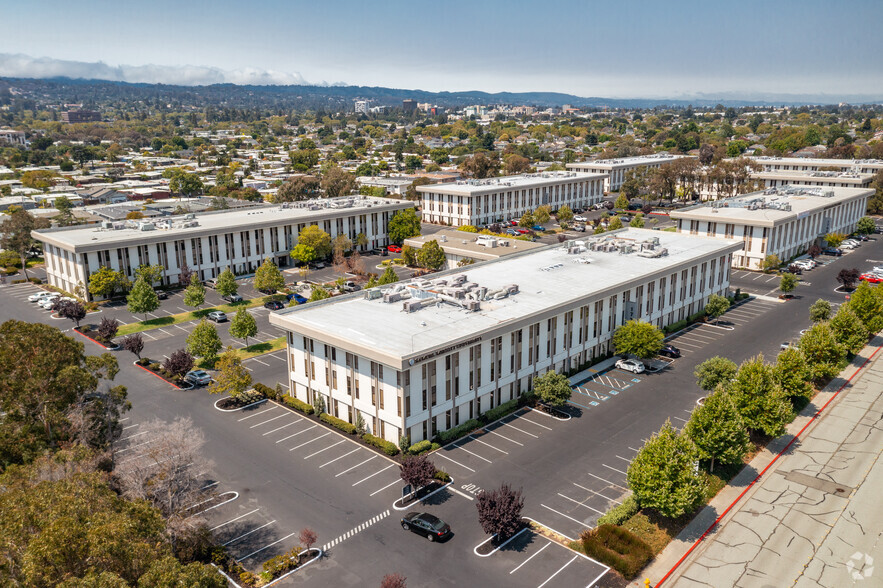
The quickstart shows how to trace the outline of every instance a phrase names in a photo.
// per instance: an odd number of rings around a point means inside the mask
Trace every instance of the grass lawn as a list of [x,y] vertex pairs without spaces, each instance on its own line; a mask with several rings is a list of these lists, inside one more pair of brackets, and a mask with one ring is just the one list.
[[[240,360],[245,360],[254,357],[281,350],[286,347],[286,337],[282,336],[265,342],[252,344],[246,347],[235,350]],[[199,360],[196,365],[203,369],[210,369],[214,368],[214,364],[208,363],[203,360]]]
[[234,313],[240,308],[251,308],[263,305],[271,296],[247,300],[237,303],[218,305],[220,306],[210,307],[188,312],[150,319],[143,321],[123,325],[119,328],[117,336],[121,336],[167,326],[188,322],[194,320],[199,320],[207,316],[211,311],[223,311],[229,313]]

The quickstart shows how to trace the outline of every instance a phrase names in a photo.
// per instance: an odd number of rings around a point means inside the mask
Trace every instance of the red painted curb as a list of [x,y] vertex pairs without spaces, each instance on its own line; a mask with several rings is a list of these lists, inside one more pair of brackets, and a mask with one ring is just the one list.
[[73,330],[82,336],[88,339],[94,343],[102,347],[107,350],[111,349],[95,339],[83,333],[75,328]]
[[822,413],[827,407],[852,380],[882,348],[878,347],[837,390],[822,407],[818,410],[789,442],[773,459],[746,487],[739,495],[703,533],[674,565],[653,587],[657,588],[662,585],[714,528],[719,524],[722,519],[743,497],[748,491],[791,446]]
[[158,374],[147,368],[137,363],[137,361],[132,364],[147,372],[161,380],[167,384],[171,385],[175,388],[179,390],[188,390],[191,388],[182,388],[170,382]]

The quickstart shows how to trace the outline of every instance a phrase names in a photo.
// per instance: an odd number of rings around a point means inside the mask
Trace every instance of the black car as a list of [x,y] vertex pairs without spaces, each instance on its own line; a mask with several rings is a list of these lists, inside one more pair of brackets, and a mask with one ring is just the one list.
[[284,308],[284,304],[277,300],[272,300],[265,303],[264,307],[272,311],[279,310]]
[[660,350],[659,355],[672,358],[680,358],[681,354],[680,350],[676,347],[672,345],[668,344],[664,344]]
[[834,256],[838,257],[843,255],[842,250],[838,248],[829,247],[822,250],[823,255]]
[[410,530],[416,533],[425,536],[430,542],[445,538],[450,534],[451,530],[450,526],[440,519],[429,513],[409,512],[401,520],[401,525],[404,530]]
[[169,296],[168,292],[160,290],[156,292],[156,293],[158,300],[166,300]]

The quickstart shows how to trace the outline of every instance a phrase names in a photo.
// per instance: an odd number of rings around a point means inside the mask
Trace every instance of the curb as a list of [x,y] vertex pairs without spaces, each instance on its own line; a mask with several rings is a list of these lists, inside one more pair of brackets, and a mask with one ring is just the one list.
[[75,327],[73,330],[82,336],[88,339],[94,343],[102,347],[107,350],[112,351],[117,351],[123,348],[117,344],[117,348],[115,349],[106,346],[95,339],[78,330]]
[[[453,484],[455,480],[452,476],[448,476],[452,479],[447,483],[415,502],[421,503],[425,500],[444,489]],[[397,511],[401,511],[406,510],[411,507],[414,503],[412,505],[400,507],[397,507],[396,504],[401,499],[394,501],[392,508]],[[419,492],[419,488],[417,491]]]
[[[574,550],[567,546],[567,549],[569,549],[578,555],[606,569],[605,571],[586,586],[592,587],[612,568],[578,551]],[[542,527],[571,541],[577,541],[572,539],[566,535],[536,520],[526,516],[522,516],[522,518]]]
[[267,402],[270,399],[264,398],[244,406],[231,409],[223,409],[218,407],[218,403],[227,398],[231,398],[231,396],[228,396],[217,399],[213,405],[215,409],[224,412],[234,412],[238,411]]
[[489,541],[493,540],[498,534],[495,534],[475,546],[473,550],[476,556],[481,557],[489,557],[501,549],[520,535],[531,528],[525,527],[517,533],[505,541],[489,553],[487,554],[479,554],[477,549]]
[[136,360],[133,364],[134,365],[159,379],[165,383],[172,386],[178,390],[190,390],[194,388],[182,388],[166,380],[159,375],[143,366],[138,364]]
[[571,420],[573,417],[569,414],[563,411],[557,411],[564,413],[568,418],[561,418],[557,416],[553,415],[537,409],[533,407],[527,407],[529,411],[538,413],[561,422],[565,422]]
[[[308,551],[317,551],[318,554],[303,564],[268,583],[263,585],[265,587],[273,585],[292,574],[298,571],[324,556],[324,551],[318,548],[312,548]],[[244,588],[239,584],[235,580],[216,564],[210,563],[230,584],[236,588]]]

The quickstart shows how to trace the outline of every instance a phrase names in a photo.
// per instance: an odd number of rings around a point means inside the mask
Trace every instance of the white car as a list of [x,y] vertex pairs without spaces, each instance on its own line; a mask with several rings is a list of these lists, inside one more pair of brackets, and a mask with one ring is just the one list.
[[634,359],[621,359],[616,362],[615,366],[620,369],[631,372],[636,373],[641,373],[645,371],[644,365],[641,361]]
[[28,301],[33,302],[38,302],[44,298],[57,293],[48,291],[40,291],[40,292],[33,294],[28,297]]
[[574,220],[580,222],[587,222],[587,217],[579,215],[578,215],[574,217]]
[[45,297],[38,302],[39,306],[44,309],[50,309],[56,302],[60,298],[60,294],[56,293],[52,293],[55,295]]
[[794,264],[803,270],[808,271],[815,267],[815,262],[808,260],[799,260],[794,262]]
[[847,242],[843,242],[839,247],[842,249],[850,250],[855,249],[858,245],[855,243]]

